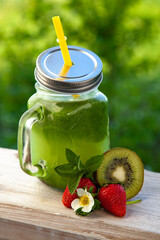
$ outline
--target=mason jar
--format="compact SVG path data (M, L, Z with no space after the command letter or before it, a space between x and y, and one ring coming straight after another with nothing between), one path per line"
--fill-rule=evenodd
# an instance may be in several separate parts
M46 183L58 189L65 189L67 182L67 178L59 176L55 171L54 168L67 162L65 154L66 148L70 149L78 155L84 164L90 157L102 154L109 149L110 145L109 136L109 128L108 101L106 96L97 89L102 80L102 63L99 57L94 53L81 47L69 46L69 51L73 64L71 67L66 67L63 63L62 55L59 47L55 47L48 49L40 54L36 62L35 74L36 84L35 83L36 92L28 101L28 110L22 116L19 123L18 138L18 146L20 165L23 171L33 176L36 176Z

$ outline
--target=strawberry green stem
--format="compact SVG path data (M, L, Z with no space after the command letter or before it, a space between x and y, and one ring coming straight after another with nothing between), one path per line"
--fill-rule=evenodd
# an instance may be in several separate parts
M130 201L126 202L127 206L129 204L134 204L142 201L142 199L137 199L139 200Z

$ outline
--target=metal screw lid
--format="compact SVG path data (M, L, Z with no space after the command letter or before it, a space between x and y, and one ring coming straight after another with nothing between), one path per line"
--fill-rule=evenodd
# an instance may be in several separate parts
M46 87L55 91L66 93L78 93L90 90L94 88L99 85L102 80L102 63L100 59L96 54L91 51L84 48L73 46L68 46L69 51L73 64L70 68L66 67L65 71L66 73L64 75L64 64L60 48L58 47L54 47L46 50L39 55L36 62L35 76L36 80Z

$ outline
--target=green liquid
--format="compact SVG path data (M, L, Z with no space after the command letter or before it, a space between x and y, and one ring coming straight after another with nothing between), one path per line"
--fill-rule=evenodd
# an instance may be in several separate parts
M108 108L108 103L106 97L102 93L98 92L97 94L87 99L75 98L71 97L70 101L64 101L64 98L58 99L52 97L42 98L42 95L36 94L30 98L28 103L29 109L37 103L42 105L44 110L43 119L35 123L32 128L31 137L31 152L33 164L37 164L41 158L46 161L47 171L47 175L42 180L53 187L64 190L67 184L67 179L58 175L54 170L56 166L67 163L65 155L65 149L68 148L70 149L80 156L83 163L91 157L97 155L102 154L109 149L109 131Z

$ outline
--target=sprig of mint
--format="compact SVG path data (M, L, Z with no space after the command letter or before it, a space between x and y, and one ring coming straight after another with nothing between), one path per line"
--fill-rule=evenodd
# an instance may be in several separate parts
M58 166L54 169L60 176L64 177L68 177L68 187L71 194L73 194L77 188L79 184L79 182L82 176L85 175L86 177L97 170L100 166L104 158L104 156L102 155L94 156L87 160L85 164L83 164L80 158L80 156L77 156L74 152L69 149L66 148L66 158L68 162L67 164L62 165Z

